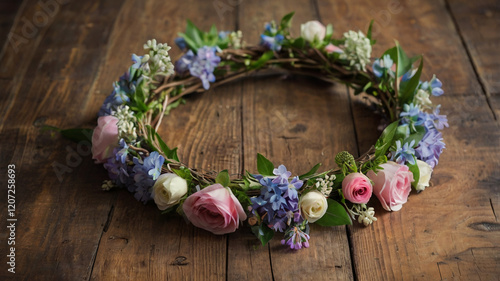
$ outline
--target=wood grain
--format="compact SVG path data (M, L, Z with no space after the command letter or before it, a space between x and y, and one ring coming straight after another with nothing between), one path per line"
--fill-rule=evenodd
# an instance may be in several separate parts
M498 4L495 0L463 1L364 1L360 0L296 1L218 1L187 0L180 2L148 0L100 1L25 0L0 4L0 86L0 179L9 163L16 164L17 190L16 275L0 270L0 280L330 280L497 280L500 275L500 175L500 128L495 116L499 114L498 67ZM446 95L433 99L449 117L450 128L444 130L446 148L434 173L431 188L420 194L413 193L401 212L384 212L376 199L372 201L379 219L372 227L312 227L310 249L292 252L280 244L280 233L268 246L262 247L245 226L232 235L217 236L187 224L182 218L162 216L154 204L143 206L126 191L102 192L99 185L107 176L101 166L95 165L83 148L39 129L44 124L65 127L94 126L97 110L111 90L111 85L129 66L131 53L141 54L144 40L152 38L171 43L189 18L206 30L214 22L220 30L241 29L248 44L257 44L265 22L296 10L292 32L297 37L300 33L300 23L314 19L333 24L336 38L349 29L366 30L370 19L375 19L374 57L394 44L396 38L410 55L424 53L424 80L436 73L443 82ZM345 87L284 73L268 77L253 77L190 97L188 103L165 117L160 133L170 146L179 147L180 158L191 166L209 170L229 169L233 176L246 170L256 171L256 152L264 154L277 165L283 163L295 174L303 173L318 162L323 163L322 171L335 166L334 155L343 149L355 154L363 153L377 139L379 119L362 98L346 91ZM0 261L6 264L7 231L0 232ZM6 39L8 33L24 36L16 48ZM58 179L53 165L64 164L70 171ZM0 199L0 220L6 221L6 202L4 194ZM36 21L39 25L28 34L27 25ZM173 45L173 57L181 53ZM46 3L56 3L47 11ZM47 13L46 22L40 11Z
M214 235L206 231L185 224L183 219L161 216L153 203L145 206L134 200L127 191L121 191L113 211L113 218L99 248L92 276L92 280L107 280L117 278L129 280L220 280L226 277L226 267L227 237ZM241 97L235 93L240 87L228 85L197 96L190 97L187 105L175 110L165 118L159 131L169 146L179 148L179 156L188 166L219 171L228 167L231 173L238 173L242 170L240 165L241 145ZM212 9L212 2L186 1L174 3L162 1L127 1L119 13L111 35L110 46L101 70L94 83L95 92L87 100L89 114L95 114L110 88L106 86L111 84L130 64L126 58L130 57L131 46L136 46L135 53L142 53L142 46L147 39L154 38L162 42L172 42L178 33L185 28L185 19L191 19L201 28L207 30L213 22L217 22L218 18L215 14L211 16L204 12ZM229 15L217 26L222 29L235 29L235 19ZM183 14L175 20L164 20L162 15ZM179 53L176 46L172 46L173 53ZM137 18L137 22L128 19ZM201 13L207 16L200 18ZM116 251L120 254L109 254Z
M497 231L484 225L498 225L497 218L493 215L491 202L498 202L498 187L499 179L497 175L500 138L498 129L480 86L475 77L473 68L461 43L450 16L442 3L406 1L395 7L393 2L377 3L351 2L345 7L340 7L333 2L320 2L321 16L336 15L338 26L349 25L365 30L366 23L371 18L375 18L375 25L381 28L376 36L378 42L374 49L374 56L393 44L392 39L396 37L409 54L423 53L425 58L425 69L423 77L429 79L434 72L444 83L445 96L432 99L442 105L442 112L448 115L451 128L445 130L444 135L447 147L433 176L433 186L421 194L412 194L408 202L400 212L387 213L380 208L375 209L379 219L372 227L367 228L357 225L350 227L355 268L359 280L443 280L457 277L463 280L487 279L498 273L498 243L500 238ZM354 116L361 150L365 143L374 143L373 136L363 134L376 124L369 122L358 107L354 107ZM472 257L463 262L460 256L472 249L494 253L487 263L482 257L477 261ZM450 263L456 265L448 268L447 274L441 273L441 268ZM480 270L472 265L478 263L487 264ZM481 140L473 136L481 131ZM456 244L449 241L461 241ZM454 71L446 71L451 67Z
M89 279L93 258L99 243L100 236L108 217L110 202L114 199L114 194L103 194L99 189L100 177L87 177L91 174L103 177L105 173L89 159L89 151L40 130L43 123L58 126L75 126L82 123L79 104L69 101L82 100L88 90L88 81L92 80L94 72L98 65L108 34L99 26L88 26L96 20L104 24L111 21L106 12L120 4L112 1L76 2L67 5L54 15L44 28L40 27L31 40L21 47L23 53L17 54L8 46L2 54L2 81L4 88L2 107L1 140L2 169L11 163L16 165L17 185L16 202L18 222L16 236L16 278L23 280L52 280ZM34 1L23 4L16 18L31 18L40 8ZM67 172L58 177L53 165L64 166ZM0 273L0 279L5 280L13 275L3 269ZM17 21L13 25L12 32L19 32L22 28ZM2 210L7 210L6 197L0 204ZM7 243L2 243L1 252L5 254ZM73 34L62 40L60 34ZM79 12L87 16L74 18ZM2 262L6 265L6 255L2 255ZM5 221L6 212L2 212L1 217ZM87 47L89 42L93 43L93 48Z

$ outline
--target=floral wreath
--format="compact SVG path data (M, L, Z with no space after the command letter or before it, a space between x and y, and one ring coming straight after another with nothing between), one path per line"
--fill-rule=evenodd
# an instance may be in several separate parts
M104 182L103 189L108 190L115 187L125 187L141 202L146 203L152 200L164 214L175 211L194 225L216 234L233 233L245 220L264 246L278 232L284 232L282 242L294 250L309 246L309 222L327 226L352 224L351 218L367 226L377 221L373 207L366 206L374 193L386 211L399 211L407 200L412 187L419 192L427 188L432 173L445 146L440 130L448 126L446 115L439 115L440 105L434 106L429 97L443 95L442 84L434 75L427 83L420 81L423 64L422 56L408 57L398 43L375 60L371 59L372 46L375 42L371 36L371 24L366 36L360 31L348 31L339 39L332 38L332 25L325 26L316 20L301 25L301 36L292 37L289 30L293 12L283 17L279 24L268 22L257 46L247 46L242 40L242 32L217 31L215 25L207 32L203 32L188 20L185 33L180 33L175 42L185 53L173 65L168 53L170 46L150 40L143 46L147 53L141 56L132 55L133 65L113 84L114 90L106 99L99 112L98 125L92 133L92 154L97 163L103 163L111 179ZM185 96L191 93L207 91L210 87L226 83L260 70L279 67L295 73L311 75L327 81L342 83L355 90L355 94L365 93L376 98L378 111L384 116L387 125L373 147L357 160L345 150L334 156L338 167L319 173L320 163L303 175L295 176L282 165L276 166L262 155L257 155L257 173L247 172L239 178L231 180L227 169L217 174L192 168L178 160L177 148L170 149L157 133L163 118L173 109L185 103Z

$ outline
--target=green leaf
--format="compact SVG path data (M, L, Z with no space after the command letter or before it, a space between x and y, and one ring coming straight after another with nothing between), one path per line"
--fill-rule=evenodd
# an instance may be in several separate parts
M59 132L62 136L66 138L75 142L86 141L90 142L91 144L92 140L93 130L91 129L76 128L68 129L62 129L52 126L50 126L46 125L42 127L42 131L50 130Z
M372 31L374 20L372 19L369 26L367 33L367 38L370 40L370 44L373 45L376 43L376 40L373 40L372 37Z
M311 176L315 174L321 165L321 163L316 164L309 172L308 172L304 174L299 176L299 179L302 180Z
M273 174L274 166L272 162L259 153L257 155L257 168L259 173L263 176L272 176Z
M220 184L225 187L228 187L230 183L230 179L229 175L228 170L222 170L217 176L215 180L215 182Z
M197 44L189 37L184 33L180 33L180 31L178 34L181 38L182 36L191 50L196 51L198 48Z
M399 124L399 120L392 123L384 129L383 133L382 134L377 141L375 145L376 153L375 151L375 156L378 157L384 155L393 143L393 139Z
M273 237L274 235L274 231L264 224L262 224L258 226L252 226L251 229L252 231L261 242L263 246L267 244Z
M328 208L326 212L323 217L315 222L316 223L322 226L328 226L347 225L351 225L352 221L350 217L344 207L338 202L328 198L327 200L328 204Z
M283 30L284 30L290 27L291 25L291 20L294 15L295 12L291 12L291 13L285 15L281 20L280 25L280 29Z
M180 169L172 169L173 172L190 183L191 182L193 178L190 170L188 169L190 168L182 167L181 165Z
M426 130L424 126L415 126L416 132L413 133L408 137L404 140L404 143L411 143L411 141L415 141L414 147L416 147L418 144L423 138L426 132Z
M250 70L254 69L258 69L262 67L267 61L274 57L274 52L272 51L267 51L256 61L252 61L249 67L247 68Z
M188 19L187 22L186 34L194 43L196 47L195 51L199 48L203 46L203 42L202 38L203 36L203 32L199 29Z
M299 49L303 49L306 43L305 39L301 37L299 37L292 41L291 46Z
M382 57L387 54L388 54L396 65L397 75L397 77L400 77L410 70L412 66L413 62L415 62L419 57L417 56L410 59L406 54L399 44L399 42L395 40L396 46L396 47L391 48L386 51L382 56Z
M403 82L402 81L400 85L399 96L399 102L400 106L411 103L414 99L415 91L419 83L421 74L422 73L423 63L423 59L421 56L417 56L420 57L420 63L417 71L410 80Z
M417 187L419 180L420 174L418 166L415 158L415 164L406 163L406 164L409 168L409 169L413 174L414 182L412 182L412 186L415 188Z
M325 40L328 42L332 36L333 34L333 28L332 24L328 24L326 27L326 33Z

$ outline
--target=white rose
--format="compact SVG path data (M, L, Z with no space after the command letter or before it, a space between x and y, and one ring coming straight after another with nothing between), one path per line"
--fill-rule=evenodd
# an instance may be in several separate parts
M166 173L159 176L154 185L152 194L155 202L160 210L164 210L178 203L183 196L187 193L187 184L186 180L172 173Z
M326 29L325 26L318 21L310 21L306 23L301 25L301 37L303 37L306 41L313 42L315 38L321 41L325 38L326 33Z
M431 175L433 170L431 166L425 162L417 159L417 163L419 170L420 175L417 187L416 188L417 191L421 191L425 190L425 188L429 186L429 182L431 178Z
M317 191L311 191L306 194L300 198L299 202L299 206L301 210L303 217L312 223L320 219L327 211L328 205L326 198L321 192Z

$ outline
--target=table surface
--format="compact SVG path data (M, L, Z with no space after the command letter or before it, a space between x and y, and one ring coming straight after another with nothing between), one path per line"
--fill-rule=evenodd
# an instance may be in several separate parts
M318 1L215 0L211 1L103 0L70 1L54 0L9 0L0 2L0 89L0 166L2 187L0 219L7 225L7 169L9 164L15 164L16 184L15 275L7 271L8 237L12 234L4 225L0 232L0 279L43 280L499 280L500 272L500 148L500 51L500 2L495 0L395 1ZM187 224L181 218L161 216L154 204L142 205L125 190L104 192L99 188L107 176L102 166L94 164L83 147L41 129L43 125L62 127L94 127L99 107L112 88L112 83L129 67L131 53L141 53L143 43L150 38L172 43L178 32L184 30L187 18L206 30L214 23L221 30L242 30L247 42L255 45L266 21L279 18L290 11L296 11L292 32L298 35L300 23L314 19L333 24L336 38L349 29L366 31L370 20L375 19L374 34L377 41L372 55L378 56L397 39L409 55L424 54L424 80L436 73L443 82L445 95L434 99L448 116L450 127L444 130L446 148L432 177L432 186L420 194L413 193L400 212L385 212L374 199L378 221L371 226L312 227L310 249L293 252L282 245L277 237L268 245L261 247L246 226L232 234L217 236ZM289 169L299 175L318 162L333 168L336 151L347 150L357 155L368 149L378 137L377 125L380 119L367 107L363 98L348 92L344 86L329 84L305 77L280 74L269 77L252 77L190 97L186 104L165 118L160 133L170 146L178 147L181 159L191 166L211 170L227 169L234 174L256 169L256 152L263 153L275 163L286 163ZM173 47L174 56L181 53Z

